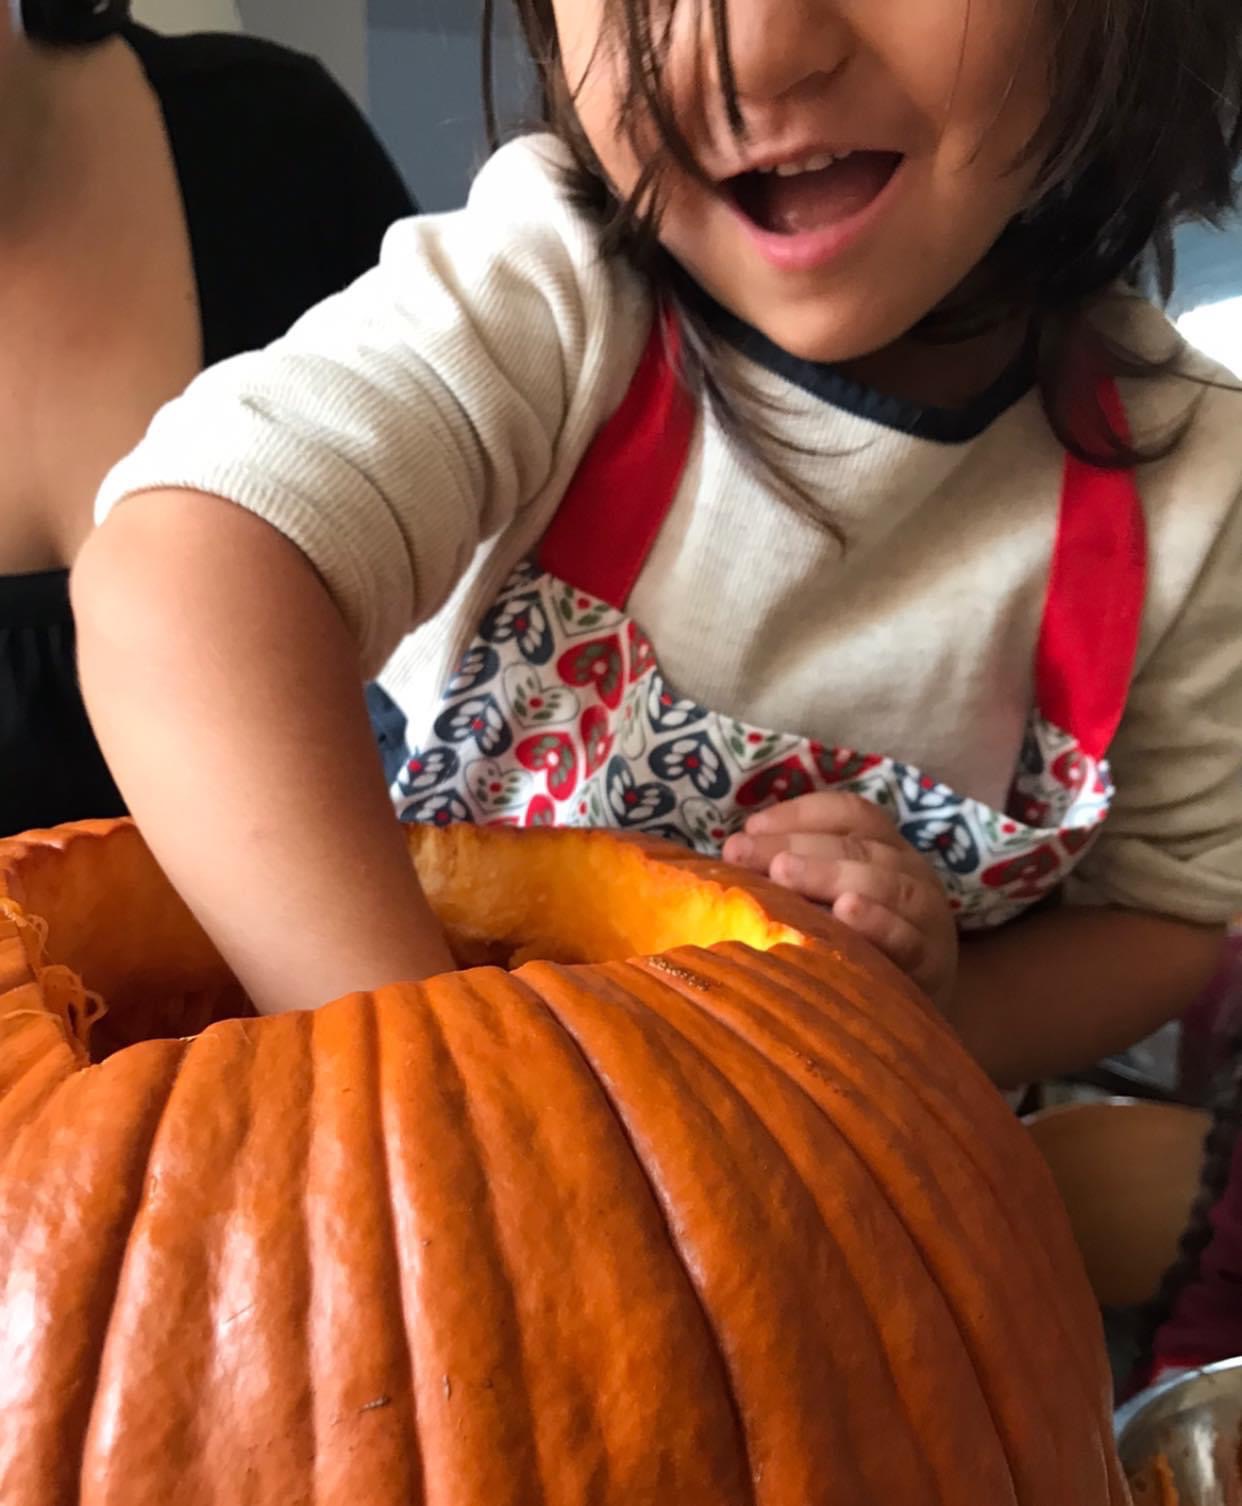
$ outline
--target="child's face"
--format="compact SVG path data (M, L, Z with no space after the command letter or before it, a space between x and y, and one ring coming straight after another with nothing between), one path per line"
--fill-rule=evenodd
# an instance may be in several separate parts
M664 83L682 129L712 187L669 164L661 240L699 282L724 304L794 355L821 361L851 360L891 345L963 283L1028 197L1039 163L1013 165L1048 110L1049 36L1043 0L731 0L728 10L736 93L747 134L737 139L727 123L706 3L681 0L674 8ZM619 48L598 45L607 0L553 0L565 67L583 127L618 193L629 194L639 175L638 159L616 122L622 87ZM819 166L829 152L840 159L823 170L788 176L748 172L753 167ZM658 32L669 0L655 0L653 28Z

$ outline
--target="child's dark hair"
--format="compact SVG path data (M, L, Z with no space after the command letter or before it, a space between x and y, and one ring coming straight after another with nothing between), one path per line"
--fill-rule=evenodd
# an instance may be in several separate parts
M1038 342L1038 384L1048 421L1067 451L1094 464L1115 468L1159 458L1177 447L1189 419L1171 433L1137 438L1117 432L1093 397L1097 376L1158 377L1178 368L1180 348L1161 360L1119 347L1090 321L1091 306L1117 281L1153 281L1167 300L1173 273L1172 229L1183 218L1217 222L1237 202L1235 176L1242 161L1242 7L1237 0L1041 0L1053 8L1055 42L1050 116L1027 149L1042 165L1032 206L1007 228L983 265L985 274L970 307L935 311L919 329L928 340L960 339L1018 311L1032 317ZM542 117L574 154L574 194L601 217L605 252L627 256L651 278L660 296L676 304L683 329L686 378L709 398L723 427L746 445L755 402L723 376L718 344L687 291L685 276L658 244L659 164L649 165L626 202L615 198L576 118L572 93L562 69L551 0L512 0L542 84ZM731 72L727 0L604 0L606 22L629 72L618 125L633 136L649 121L681 167L701 175L667 102L663 74L670 13L679 4L695 4L709 12L729 119L740 133L741 117ZM490 42L485 45L485 90L492 126ZM496 0L485 0L485 36L490 39Z

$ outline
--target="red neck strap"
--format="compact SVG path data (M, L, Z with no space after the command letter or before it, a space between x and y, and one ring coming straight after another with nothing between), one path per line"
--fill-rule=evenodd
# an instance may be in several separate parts
M657 318L629 391L588 452L541 543L538 560L544 571L617 608L624 607L677 495L693 439L697 411L678 374L680 336L675 317Z
M1137 650L1146 586L1146 531L1141 499L1132 472L1099 470L1068 456L1065 467L1059 521L1035 666L1037 704L1045 717L1076 738L1088 755L1101 758L1113 739L1126 704ZM542 542L538 559L543 570L618 609L624 608L678 492L692 445L697 413L678 375L679 333L674 316L657 319L627 395L589 450ZM1104 413L1117 432L1126 433L1125 413L1115 384L1106 380L1098 390Z

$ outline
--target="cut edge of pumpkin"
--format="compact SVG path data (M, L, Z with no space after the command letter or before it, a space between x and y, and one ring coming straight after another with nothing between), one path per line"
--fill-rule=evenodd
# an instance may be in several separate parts
M841 929L828 913L763 878L656 839L591 829L531 831L407 825L407 845L432 905L445 927L460 968L500 965L511 969L539 959L574 966L657 957L681 949L740 944L764 953L781 946L841 948ZM144 974L135 987L168 995L171 1015L179 981L187 995L230 976L128 820L80 822L0 841L0 941L10 936L9 962L0 978L0 1018L15 1017L19 993L28 1011L31 984L80 1060L87 1060L91 1030L111 1004L114 1021L128 1008L119 981L140 957ZM104 924L88 897L96 883L110 917ZM146 1039L182 1036L172 1028ZM92 968L92 945L101 960Z
M805 947L835 936L836 924L828 914L763 879L662 842L591 829L533 831L460 827L408 826L406 839L421 882L461 964L519 964L536 959L575 965L652 958L685 947L709 948L736 942L764 952L784 944Z
M107 1009L101 996L89 990L72 968L46 959L46 923L39 917L30 915L13 900L0 896L0 996L5 1003L0 1020L4 1024L21 1019L51 1017L57 1021L77 1061L87 1062L90 1029Z

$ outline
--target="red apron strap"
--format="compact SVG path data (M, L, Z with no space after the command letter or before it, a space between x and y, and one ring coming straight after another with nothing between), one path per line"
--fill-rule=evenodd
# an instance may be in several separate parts
M1142 501L1133 472L1097 469L1070 456L1066 463L1058 526L1036 664L1036 700L1042 714L1055 725L1074 736L1086 753L1097 760L1105 754L1120 724L1134 670L1146 590L1147 542ZM1115 384L1109 380L1100 387L1101 406L1115 433L1128 433L1123 405Z
M624 607L677 494L690 450L697 412L677 373L678 328L674 316L655 319L650 338L626 396L587 453L538 549L541 569L616 608Z

